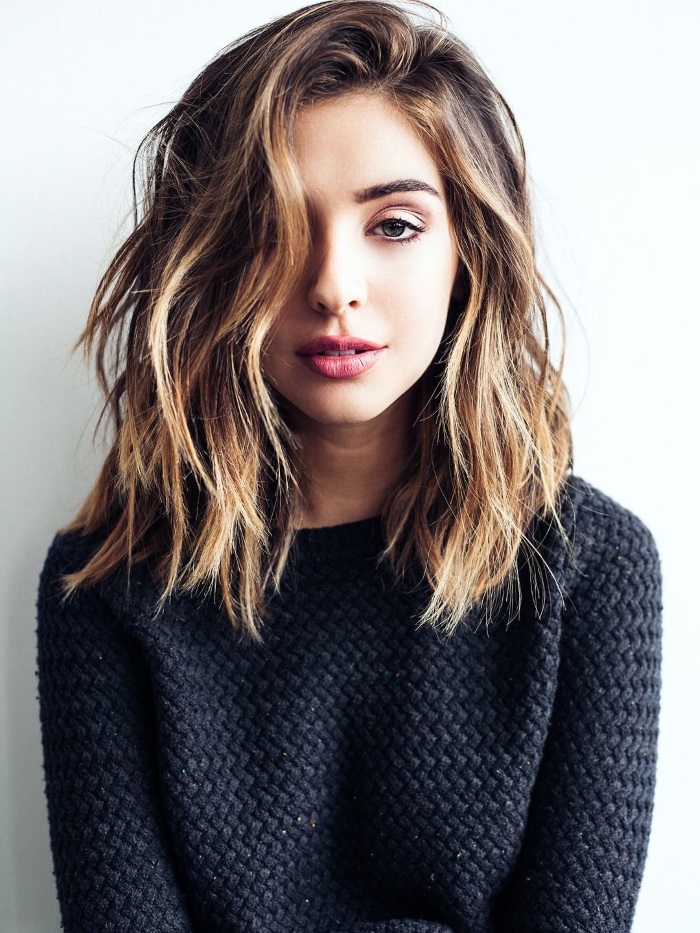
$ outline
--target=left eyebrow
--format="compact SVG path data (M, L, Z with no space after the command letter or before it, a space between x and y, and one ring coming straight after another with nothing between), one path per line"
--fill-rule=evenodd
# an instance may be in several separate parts
M354 193L354 198L357 204L361 204L392 194L400 192L410 192L419 191L428 193L441 200L440 194L434 187L427 183L416 179L401 179L387 183L375 185L358 191Z

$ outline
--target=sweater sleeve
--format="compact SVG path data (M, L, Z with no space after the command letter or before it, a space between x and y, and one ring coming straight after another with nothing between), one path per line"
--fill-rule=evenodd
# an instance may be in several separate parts
M509 889L504 894L498 933L622 933L630 930L643 870L651 822L655 775L660 687L661 635L661 581L659 557L651 534L639 519L595 490L577 506L573 540L575 560L561 627L558 684L546 745L533 794L524 843Z
M154 719L147 668L136 644L102 602L95 587L81 589L64 602L60 589L60 575L68 568L70 549L58 535L49 551L40 579L38 601L38 666L40 711L51 844L63 929L69 933L127 933L182 933L193 930L177 883L158 794Z

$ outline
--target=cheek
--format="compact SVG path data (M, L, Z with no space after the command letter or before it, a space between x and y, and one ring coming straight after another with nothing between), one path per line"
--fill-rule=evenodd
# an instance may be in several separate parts
M424 243L420 240L413 246L394 247L403 254L392 275L395 286L405 296L420 296L423 302L430 302L433 306L447 304L452 290L459 263L456 248L449 237L439 235L429 243Z
M397 279L391 292L386 295L386 306L390 308L393 321L398 336L420 341L431 345L439 343L445 328L454 278L453 266L445 262L444 256L436 256L432 263L421 262L406 270L405 274Z
M268 335L261 357L261 368L264 376L276 384L279 380L285 378L285 367L283 363L289 352L285 349L288 343L283 328L275 327L274 331Z
M299 328L296 322L291 308L282 308L267 334L265 341L263 353L263 365L272 363L282 355L289 352L298 343Z

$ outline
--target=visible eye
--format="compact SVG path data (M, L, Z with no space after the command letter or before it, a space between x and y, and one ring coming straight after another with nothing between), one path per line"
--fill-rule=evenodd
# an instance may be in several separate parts
M373 230L380 230L385 240L392 240L404 244L416 241L421 235L425 231L425 227L397 217L383 219ZM412 231L412 235L408 236L402 235L408 231ZM376 233L370 232L369 236L376 236Z

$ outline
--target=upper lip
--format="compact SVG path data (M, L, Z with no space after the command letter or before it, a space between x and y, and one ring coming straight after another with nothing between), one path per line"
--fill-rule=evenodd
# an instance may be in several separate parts
M351 350L362 351L382 349L384 345L362 338L354 336L321 336L309 342L303 346L297 351L299 355L310 355L319 354L325 352L341 352Z

